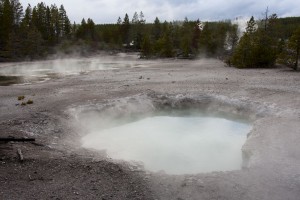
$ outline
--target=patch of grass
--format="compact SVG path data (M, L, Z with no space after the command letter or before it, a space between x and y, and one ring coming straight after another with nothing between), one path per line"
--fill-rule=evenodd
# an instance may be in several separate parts
M33 104L33 100L29 99L27 102L27 104Z
M18 96L18 100L20 101L25 99L25 96Z
M22 102L21 105L21 106L25 106L26 104L26 102Z

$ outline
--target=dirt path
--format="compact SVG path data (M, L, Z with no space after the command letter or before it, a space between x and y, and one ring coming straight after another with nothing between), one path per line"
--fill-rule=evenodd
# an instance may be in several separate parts
M242 70L225 67L222 62L215 60L188 60L138 61L132 56L126 62L141 62L140 67L91 72L78 75L68 76L30 85L0 86L0 124L1 136L36 137L36 143L10 143L0 144L0 199L178 199L299 199L300 193L300 131L300 74L285 68L269 69L256 69ZM69 110L85 105L106 104L121 99L135 98L134 102L140 96L150 102L165 104L179 95L183 99L191 99L203 96L210 96L222 102L237 102L252 110L248 113L241 108L235 110L252 115L267 113L261 117L255 117L254 126L242 150L248 157L243 170L230 172L217 172L205 174L173 176L142 171L127 163L107 159L102 153L85 150L80 147L80 139L84 133L76 124ZM25 94L26 100L31 99L35 102L31 105L21 106L16 98ZM24 156L24 161L20 162L16 152L20 148Z

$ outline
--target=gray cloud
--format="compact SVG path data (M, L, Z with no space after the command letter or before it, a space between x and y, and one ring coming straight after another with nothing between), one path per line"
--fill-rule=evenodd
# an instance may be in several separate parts
M66 9L71 21L80 22L82 18L92 18L97 23L115 23L120 15L122 19L127 12L131 18L135 11L143 11L144 14L148 22L152 22L156 16L163 20L181 20L187 17L190 19L213 20L232 19L239 16L243 16L248 17L253 15L257 18L262 17L262 14L268 6L271 13L277 13L278 16L300 16L300 4L293 0L267 0L263 1L253 0L185 0L138 0L140 1L132 0L63 0L43 0L47 5L54 4L58 5L63 4ZM42 0L20 0L24 7L29 3L35 5Z

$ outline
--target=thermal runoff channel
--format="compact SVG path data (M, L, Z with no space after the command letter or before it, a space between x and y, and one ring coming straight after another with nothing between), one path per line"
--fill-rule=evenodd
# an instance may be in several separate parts
M154 172L163 171L169 174L186 174L219 171L237 170L241 168L242 160L242 155L241 148L246 140L247 135L250 131L252 127L248 124L242 123L221 118L201 117L155 116L103 130L93 130L82 139L83 147L101 150L106 150L108 156L115 159L138 162L142 163L146 169Z

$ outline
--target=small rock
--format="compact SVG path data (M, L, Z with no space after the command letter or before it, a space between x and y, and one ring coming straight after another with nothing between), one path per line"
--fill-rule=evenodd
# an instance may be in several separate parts
M139 79L142 79L143 77L144 76L140 76Z

